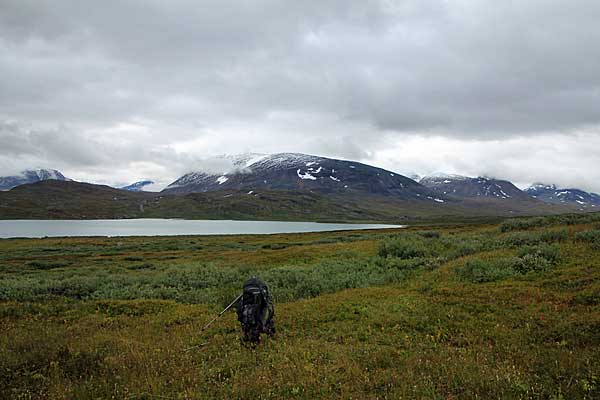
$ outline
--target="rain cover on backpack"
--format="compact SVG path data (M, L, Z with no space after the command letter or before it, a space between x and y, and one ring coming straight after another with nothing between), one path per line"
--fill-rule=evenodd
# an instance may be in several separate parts
M267 285L256 277L251 278L244 284L242 297L237 306L238 321L243 325L248 326L253 326L264 325L267 315L267 311L270 302L270 298Z

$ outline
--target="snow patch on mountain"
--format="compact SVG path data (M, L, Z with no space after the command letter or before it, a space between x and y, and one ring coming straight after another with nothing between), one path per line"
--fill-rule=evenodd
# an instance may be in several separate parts
M317 178L310 174L310 172L301 173L301 169L297 169L297 174L300 179L307 180L316 180Z

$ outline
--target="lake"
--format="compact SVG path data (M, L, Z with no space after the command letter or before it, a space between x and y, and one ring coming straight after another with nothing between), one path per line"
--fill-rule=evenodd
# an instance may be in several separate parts
M402 228L404 225L360 224L300 222L260 221L204 220L150 219L122 219L118 220L0 220L0 238L7 238L24 237L28 238L51 237L98 236L145 236L200 235L267 234L313 232L392 228Z

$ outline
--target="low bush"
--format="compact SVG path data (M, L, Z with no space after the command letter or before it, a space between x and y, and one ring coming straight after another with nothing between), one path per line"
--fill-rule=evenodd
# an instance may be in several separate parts
M131 270L137 270L150 269L154 267L154 265L150 263L145 263L141 264L137 264L126 266L126 269Z
M558 246L545 243L533 246L526 246L520 249L516 257L497 258L492 260L483 260L481 259L469 260L463 265L457 268L456 273L461 279L477 283L498 281L518 274L523 275L532 272L542 272L557 264L560 256L560 250Z
M436 268L440 262L435 258L416 257L407 259L392 257L364 257L352 252L345 252L335 257L305 264L278 266L266 269L247 265L226 266L211 264L180 264L157 267L151 264L134 264L123 269L105 270L92 269L67 275L63 272L51 275L38 275L7 277L0 281L0 300L17 301L31 301L54 298L100 300L165 299L186 303L228 304L241 289L243 282L251 276L256 275L269 283L277 301L288 301L346 289L382 285L401 281L418 268Z
M478 259L467 261L464 265L457 268L456 273L461 279L476 283L495 282L507 278L516 274L516 271L511 266L510 259L490 260L485 260Z
M280 250L287 248L287 246L283 244L275 243L271 244L266 244L262 246L263 249Z
M538 244L542 241L540 233L536 232L514 232L504 237L503 241L503 247L513 247L529 246Z
M386 257L375 257L373 265L379 268L388 269L393 269L405 271L410 271L418 269L420 267L426 266L430 259L423 258L419 258L405 259Z
M424 239L416 235L402 235L382 242L379 248L378 255L381 257L394 257L402 259L408 259L420 257L425 257L431 255L431 248L427 244Z
M542 217L517 218L504 221L500 226L500 232L506 232L515 231L547 226L586 224L600 221L600 212L595 212L593 213L566 214Z
M503 222L500 226L500 232L508 232L518 230L525 230L550 224L550 222L548 219L541 217L537 217L533 218L528 218L510 219Z
M543 271L550 267L551 263L546 259L538 255L528 254L521 257L511 259L510 265L513 270L521 274L526 274L530 272L536 272Z
M551 265L555 264L559 261L560 253L560 248L558 245L554 245L544 243L534 246L526 246L518 250L518 254L520 258L529 257L535 257L546 260Z
M454 235L448 235L442 236L436 231L425 231L414 234L406 234L390 238L381 243L378 254L381 257L392 257L404 259L421 258L435 258L435 264L498 247L494 239L483 235L468 236Z
M48 270L58 268L62 268L71 265L71 263L67 262L47 262L35 261L31 261L26 263L26 267L39 270Z
M593 291L581 292L574 296L572 300L572 304L591 306L600 305L600 291L596 290L597 291Z
M445 248L444 255L447 259L453 259L473 254L493 248L493 244L490 239L483 236L476 236L463 237L459 236L446 236L441 239L441 242Z
M600 221L600 213L596 212L594 213L589 213L569 214L547 217L550 219L556 224L572 225L589 223L596 222Z
M125 259L123 260L128 261L143 261L143 257L135 256L128 256L123 258Z
M577 241L587 243L591 245L596 249L600 249L600 229L591 229L593 230L582 231L577 233L574 238Z
M563 242L568 239L569 235L568 231L565 229L560 229L562 230L557 230L545 231L541 232L540 237L541 242L551 243Z
M425 238L440 238L441 235L440 232L436 231L421 231L417 234Z

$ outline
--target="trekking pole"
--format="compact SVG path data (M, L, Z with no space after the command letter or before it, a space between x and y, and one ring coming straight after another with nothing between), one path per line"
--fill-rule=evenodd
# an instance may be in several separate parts
M204 331L213 323L235 304L236 304L243 294L241 294L233 300L227 307L216 316L208 323L201 329L200 334ZM203 346L205 344L201 344L201 345L194 346L186 349L184 350L186 351L199 347Z

